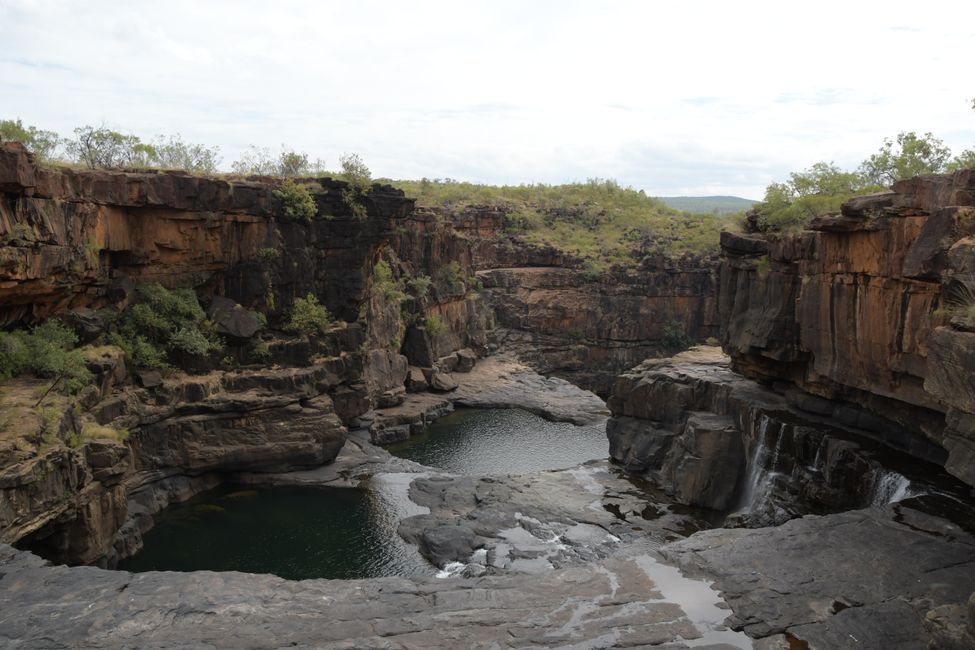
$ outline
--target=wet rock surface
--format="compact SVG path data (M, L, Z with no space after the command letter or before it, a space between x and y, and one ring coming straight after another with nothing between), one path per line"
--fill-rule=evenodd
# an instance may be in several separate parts
M734 612L729 624L759 638L784 631L816 648L862 647L867 648L925 648L932 637L923 624L929 611L938 607L966 603L975 584L975 536L951 521L915 510L910 501L880 509L859 510L822 517L808 516L771 529L706 531L662 549L663 554L689 572L702 571L712 577Z
M654 560L649 554L634 554L538 575L515 574L467 580L411 580L392 578L340 581L312 580L293 582L270 576L215 572L130 574L89 568L45 567L37 557L0 545L0 642L8 648L109 648L132 647L176 648L197 647L232 648L297 647L301 648L536 647L689 647L678 639L702 639L702 634L679 606L667 600L654 578Z

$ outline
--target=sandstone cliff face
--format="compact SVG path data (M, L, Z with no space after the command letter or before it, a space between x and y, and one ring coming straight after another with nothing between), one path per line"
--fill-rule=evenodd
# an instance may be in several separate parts
M430 312L444 318L450 334L433 343L434 352L416 352L430 347L420 332L408 331L405 352L413 364L426 365L460 347L515 351L538 371L559 376L606 395L616 374L650 356L670 353L675 339L703 340L717 334L714 267L703 261L686 269L663 265L628 272L596 273L582 271L584 260L553 248L526 245L504 231L506 212L495 207L469 207L458 211L419 209L409 216L391 246L412 274L428 274L434 281ZM460 277L448 282L442 271L449 263L456 263Z
M183 499L237 471L276 471L319 465L333 459L347 438L346 425L374 406L388 392L404 391L406 361L391 345L389 329L399 318L398 306L390 307L371 287L372 269L397 221L412 211L412 201L390 188L374 186L366 200L368 219L356 220L341 197L342 183L323 178L310 184L320 215L309 224L280 218L273 179L234 182L175 173L80 172L67 169L40 169L17 145L3 145L0 158L0 324L26 326L56 314L70 321L89 308L124 307L135 284L152 280L169 287L192 287L205 301L214 295L265 312L272 323L281 323L295 297L315 293L340 321L327 333L310 337L278 337L268 342L268 365L142 380L142 388L128 377L124 364L93 360L99 388L84 397L85 418L131 432L125 445L91 442L72 448L64 441L3 457L0 470L4 509L0 516L3 540L26 546L62 563L108 562L137 550L153 513L173 499Z
M746 376L775 383L797 407L867 430L886 443L938 463L969 484L975 484L975 403L971 402L975 327L962 316L975 295L975 170L964 170L948 176L920 177L894 185L893 192L855 199L843 206L842 214L817 218L806 232L795 234L771 235L723 233L724 260L720 271L719 308L723 342L735 369Z
M168 287L193 287L203 294L225 295L246 306L261 306L273 317L286 311L294 297L316 292L337 318L353 321L366 294L371 263L394 222L412 211L412 201L393 188L374 186L366 199L369 219L357 221L340 195L345 184L323 178L311 186L321 216L309 224L279 218L274 178L256 182L198 177L178 172L148 172L82 171L38 168L20 146L6 143L0 150L0 230L5 244L0 247L0 325L31 323L76 307L99 307L116 302L129 284L155 280ZM270 262L260 256L262 249L277 249L281 255ZM274 306L266 303L269 283L277 297Z

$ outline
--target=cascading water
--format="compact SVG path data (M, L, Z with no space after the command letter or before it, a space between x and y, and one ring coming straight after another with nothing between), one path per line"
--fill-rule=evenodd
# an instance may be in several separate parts
M897 472L886 470L878 470L875 474L871 494L870 505L877 507L898 502L915 495L909 479Z
M769 417L763 414L759 419L759 427L748 469L749 473L746 489L742 496L739 512L752 512L764 505L770 494L778 463L785 431L782 423L772 421ZM774 445L768 445L770 425L774 425L776 429Z

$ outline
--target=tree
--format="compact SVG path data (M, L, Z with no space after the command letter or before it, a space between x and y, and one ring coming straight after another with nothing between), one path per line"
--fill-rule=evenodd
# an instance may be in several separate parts
M203 145L184 142L179 134L167 138L161 135L157 136L152 147L155 153L154 165L164 168L180 169L193 172L212 173L216 172L220 162L219 147L210 148Z
M353 153L340 156L340 162L342 169L341 178L347 182L349 187L342 192L343 201L347 204L356 218L365 219L367 215L367 211L362 199L368 192L371 186L371 172L360 157Z
M142 143L138 137L130 134L123 134L109 129L103 126L98 128L88 125L74 129L76 140L67 141L67 150L79 162L92 169L101 168L118 168L128 166L149 166L156 160L156 150L150 145Z
M306 152L298 152L283 144L279 155L273 154L270 148L251 145L248 152L232 164L233 173L248 175L287 176L303 176L324 171L324 166L321 159L311 163Z
M878 152L870 157L861 164L860 173L870 182L877 185L888 186L896 181L910 178L917 175L944 172L951 155L950 149L940 140L936 138L929 132L920 137L914 132L899 132L895 142L888 138Z
M0 142L9 141L15 141L20 142L40 160L44 161L53 159L62 141L61 137L53 131L41 130L33 126L24 126L19 118L15 120L0 120Z
M309 170L309 164L308 155L302 152L301 153L283 148L282 152L279 157L279 173L284 176L297 176L306 175Z

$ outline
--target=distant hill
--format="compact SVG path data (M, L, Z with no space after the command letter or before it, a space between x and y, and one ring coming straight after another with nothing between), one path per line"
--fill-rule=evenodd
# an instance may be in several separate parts
M678 197L655 197L669 207L679 210L693 212L727 214L746 210L759 201L746 199L734 196L682 196Z

